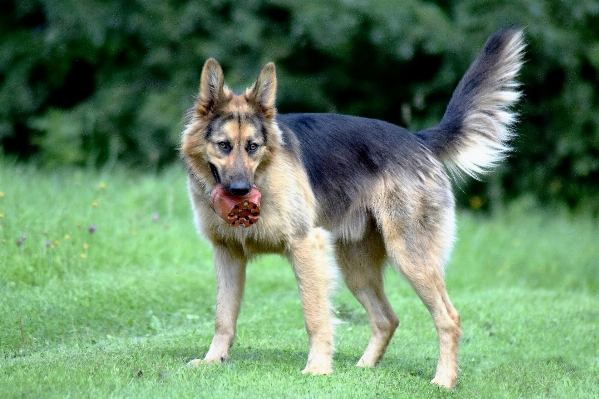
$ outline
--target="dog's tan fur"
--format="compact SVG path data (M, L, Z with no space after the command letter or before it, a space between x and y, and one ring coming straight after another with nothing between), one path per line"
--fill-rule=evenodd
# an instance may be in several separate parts
M225 86L222 69L215 60L209 59L203 68L198 101L190 112L183 136L181 151L188 167L188 185L198 230L213 244L217 286L215 335L204 360L194 359L191 364L225 362L235 337L236 323L244 287L246 263L254 256L272 252L284 255L290 260L297 280L309 339L309 354L304 373L327 374L332 373L333 331L329 300L331 283L330 254L334 253L345 283L367 312L371 327L371 339L357 366L371 367L381 360L399 322L384 293L382 272L387 261L408 280L431 314L438 333L440 350L436 374L432 382L450 388L456 384L458 342L461 334L459 317L446 292L443 273L454 241L454 200L449 179L441 160L447 160L426 145L426 130L421 141L409 142L409 162L400 165L393 162L359 181L345 177L353 188L343 212L338 212L335 207L343 206L331 196L317 192L300 154L305 154L305 142L299 142L289 123L277 118L275 106L276 78L274 64L267 64L254 85L238 96ZM262 195L260 221L248 228L233 228L215 214L209 204L210 193L219 181L226 187L234 181L243 181L258 187ZM504 99L485 98L487 124L496 123L492 115L496 108L506 125L512 122L503 103L518 99L505 88L512 88L522 49L521 32L511 32L512 40L507 46L513 66L499 70L507 79L491 76L488 90L500 91ZM469 152L473 143L496 140L480 123L481 134L475 128L465 129L471 135L462 139ZM467 169L470 160L462 156L458 141L455 147L439 149L463 157L456 162L458 167ZM507 148L502 137L494 144L501 152ZM493 148L486 150L494 156Z

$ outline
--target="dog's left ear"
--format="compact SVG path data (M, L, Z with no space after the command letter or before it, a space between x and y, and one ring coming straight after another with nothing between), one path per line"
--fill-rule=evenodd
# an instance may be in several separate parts
M255 106L260 113L266 118L274 118L276 111L275 105L277 81L276 76L276 71L274 63L270 62L264 66L257 80L251 88L246 92L247 100Z

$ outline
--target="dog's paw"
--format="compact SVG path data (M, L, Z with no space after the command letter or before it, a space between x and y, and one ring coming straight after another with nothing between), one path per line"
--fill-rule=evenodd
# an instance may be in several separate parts
M190 361L187 364L188 367L197 367L203 364L207 364L202 360L204 359L194 359Z
M374 359L368 359L363 356L357 363L356 366L359 367L368 368L372 368L376 366L378 361Z
M213 358L196 359L192 360L187 363L187 366L192 367L197 367L202 365L217 364L224 364L226 361L226 357L222 356L220 358L216 358L212 359Z
M434 384L447 389L453 389L455 386L457 378L455 375L436 375L434 379L432 381L431 379L431 384Z
M332 373L332 366L330 360L324 360L319 362L315 361L309 361L305 368L302 372L303 374L322 375L328 375Z

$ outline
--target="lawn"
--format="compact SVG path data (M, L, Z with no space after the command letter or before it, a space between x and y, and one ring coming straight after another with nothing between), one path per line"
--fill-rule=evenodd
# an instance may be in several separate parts
M383 361L374 370L353 367L368 343L369 330L364 311L341 283L334 298L338 319L334 373L330 376L303 376L301 372L307 357L307 341L296 284L288 262L276 256L265 257L249 265L246 292L229 364L191 369L185 363L206 353L212 335L215 291L210 247L196 236L185 188L184 169L174 167L157 176L122 170L102 171L66 170L48 172L0 160L0 397L99 397L338 398L489 397L599 397L599 222L583 215L571 216L560 210L538 209L532 201L521 200L492 217L463 212L458 215L458 240L447 274L448 291L463 320L458 388L447 392L428 383L434 374L437 352L436 332L427 311L410 288L400 277L388 270L385 283L390 300L402 322Z

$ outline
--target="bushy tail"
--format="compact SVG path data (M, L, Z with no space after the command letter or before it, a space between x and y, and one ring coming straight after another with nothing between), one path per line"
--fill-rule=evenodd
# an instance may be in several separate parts
M511 109L521 96L516 78L523 61L524 42L522 28L507 28L498 31L491 36L478 56L459 83L452 96L445 113L439 125L417 133L423 140L428 148L443 161L451 172L462 172L475 178L489 171L507 156L510 149L509 142L513 135L511 129L518 116Z

